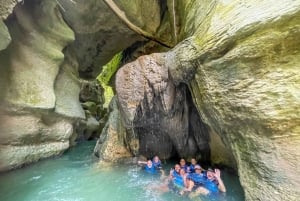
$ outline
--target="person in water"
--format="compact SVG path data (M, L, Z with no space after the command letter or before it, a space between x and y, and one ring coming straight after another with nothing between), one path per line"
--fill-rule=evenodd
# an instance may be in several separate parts
M172 190L181 194L181 191L183 191L183 189L187 188L187 174L184 169L180 168L180 164L176 164L173 170L172 168L169 175L170 176L165 179L164 179L163 183L155 188L156 189L160 191L161 193L163 192L167 192L171 190ZM152 189L154 189L153 187Z
M154 156L152 160L152 162L155 168L158 169L162 169L161 162L161 161L158 156Z
M144 161L138 161L139 164L144 164L144 167L143 167L146 172L151 173L156 173L156 169L151 160L147 160L146 164Z
M186 163L185 159L181 158L180 161L180 168L185 170L185 172L188 172L188 167Z
M194 173L190 173L187 178L188 182L188 187L184 190L189 192L196 189L201 186L203 186L204 183L207 178L206 177L201 166L199 165L195 165L194 169L195 171Z
M208 169L206 173L206 178L205 176L202 182L201 180L201 185L197 186L195 190L195 193L191 196L194 197L200 195L210 195L215 194L219 192L221 192L225 193L226 191L225 185L224 184L221 178L221 173L219 169L214 169L216 170L210 169ZM189 185L189 191L192 190ZM192 181L191 183L188 184L192 184Z
M159 170L162 169L161 161L160 160L158 156L154 156L152 160L152 163L155 168L155 169ZM138 164L145 164L145 165L149 162L147 161L138 161Z
M147 185L147 189L154 191L160 194L163 193L169 192L171 190L169 189L174 189L175 183L179 185L177 186L181 186L182 185L182 181L184 181L183 179L181 182L181 173L183 176L183 172L179 173L181 169L179 164L176 164L170 171L169 175L167 176L163 173L161 176L161 183L159 184L152 184L148 186Z
M195 166L198 165L196 160L197 159L193 158L191 159L191 163L189 167L188 168L188 173L195 173Z
M212 170L214 169L208 169L206 175L207 175L207 179L205 183L204 184L204 188L206 188L209 192L210 193L214 193L221 192L225 193L226 191L226 189L224 183L221 178L221 171L218 169Z

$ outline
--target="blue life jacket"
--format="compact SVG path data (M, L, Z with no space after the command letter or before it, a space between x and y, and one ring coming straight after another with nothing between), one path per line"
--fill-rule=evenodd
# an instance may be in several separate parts
M153 164L151 168L146 165L144 168L146 172L154 174L152 173L156 173L156 170Z
M184 187L184 180L182 176L175 171L174 171L172 175L173 175L174 179L173 180L174 184L180 187Z
M193 181L196 185L204 184L205 183L207 179L206 178L202 173L200 174L194 173L190 173L192 174L189 174L188 178Z
M160 161L156 162L155 163L153 159L152 163L153 165L156 169L160 169L161 167L161 162Z
M190 163L189 169L190 173L195 173L195 165L191 164ZM197 163L196 165L198 165Z
M218 185L217 181L213 180L213 181L207 179L205 183L204 182L204 187L212 193L217 193L219 191L218 186Z
M182 166L180 166L180 168L185 170L186 174L188 171L188 166L186 165Z

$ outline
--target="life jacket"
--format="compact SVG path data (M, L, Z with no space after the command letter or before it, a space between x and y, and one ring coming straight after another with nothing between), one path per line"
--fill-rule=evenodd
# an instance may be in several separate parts
M184 180L182 176L175 171L174 171L172 175L173 177L173 181L176 186L180 187L184 187Z
M156 169L155 168L153 164L151 167L150 166L149 168L147 164L144 168L146 172L151 173L156 173Z
M218 186L218 182L215 180L209 180L207 179L204 184L204 187L212 193L217 193L219 191Z
M195 165L191 164L190 163L189 170L190 173L195 173ZM196 165L198 165L197 163Z
M156 169L160 169L161 167L161 162L160 161L156 162L155 163L153 159L152 163L153 165Z
M200 174L194 173L190 173L192 174L189 174L188 178L193 181L196 185L204 184L207 179L206 178L202 173Z
M180 166L180 168L185 170L186 174L188 171L188 166L186 165L182 166Z

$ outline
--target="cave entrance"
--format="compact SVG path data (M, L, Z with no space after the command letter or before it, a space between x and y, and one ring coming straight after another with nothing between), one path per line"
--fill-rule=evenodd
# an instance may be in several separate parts
M210 148L209 144L210 140L209 129L203 122L193 102L192 97L187 85L183 83L176 87L175 90L174 102L171 109L166 112L163 108L163 101L161 96L158 96L153 99L154 103L153 102L154 107L150 108L148 104L148 101L145 97L144 101L138 109L133 123L134 127L134 130L130 129L128 132L131 138L138 138L139 142L139 154L150 158L157 154L161 159L178 158L184 158L188 159L195 158L203 164L210 164Z

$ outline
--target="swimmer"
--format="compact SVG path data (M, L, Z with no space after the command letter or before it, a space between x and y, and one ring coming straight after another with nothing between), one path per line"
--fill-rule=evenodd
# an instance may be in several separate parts
M151 160L147 160L146 164L144 161L138 161L138 164L143 164L144 166L144 170L149 173L156 173L156 169L153 164Z

